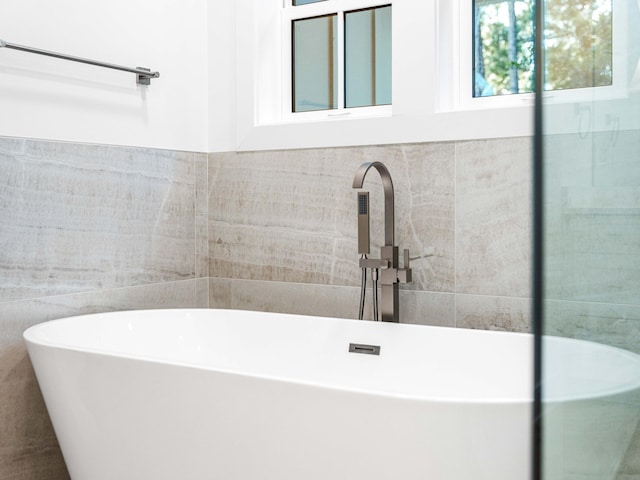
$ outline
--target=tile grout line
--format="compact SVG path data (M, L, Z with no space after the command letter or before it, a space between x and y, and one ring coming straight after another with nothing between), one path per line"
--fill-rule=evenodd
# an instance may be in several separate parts
M453 249L453 256L454 276L453 280L454 286L454 313L453 311L454 319L454 326L458 329L458 322L457 299L458 294L457 287L457 244L458 229L457 188L457 168L458 146L458 142L455 140L454 145L453 172L453 210L454 214Z

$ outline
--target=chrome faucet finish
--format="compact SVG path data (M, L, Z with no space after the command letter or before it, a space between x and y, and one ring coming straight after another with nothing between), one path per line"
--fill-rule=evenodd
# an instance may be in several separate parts
M391 176L386 166L380 162L368 162L362 164L358 169L353 180L353 189L361 189L366 176L371 167L375 168L381 177L384 193L384 220L385 244L381 249L380 259L361 258L359 264L362 269L370 268L374 270L380 269L381 299L380 312L381 310L382 321L393 322L399 322L399 283L408 283L412 281L411 269L409 265L409 249L404 249L404 267L400 269L398 247L394 245L394 190ZM359 227L359 237L362 232Z

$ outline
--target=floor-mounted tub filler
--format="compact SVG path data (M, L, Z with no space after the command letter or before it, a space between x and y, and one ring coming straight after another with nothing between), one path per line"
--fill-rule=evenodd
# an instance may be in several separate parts
M532 339L531 335L243 311L181 309L119 312L67 318L37 325L24 332L27 345L72 480L336 480L357 479L380 480L521 480L529 477L530 466L532 375ZM587 342L559 339L548 342L546 356L556 356L549 365L560 365L557 356L566 356L572 367L549 379L550 391L557 388L557 404L579 403L631 390L640 384L640 360L628 352Z

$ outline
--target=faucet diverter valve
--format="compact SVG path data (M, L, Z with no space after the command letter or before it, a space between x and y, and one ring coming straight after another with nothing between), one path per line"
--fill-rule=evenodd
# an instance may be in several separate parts
M360 319L363 315L365 289L366 283L366 269L372 269L374 306L374 320L378 320L377 283L379 277L381 286L381 305L382 321L399 322L399 296L398 283L411 283L412 279L411 270L409 266L409 249L404 249L404 267L400 269L398 258L398 247L394 245L394 193L392 180L389 171L382 162L368 162L363 164L358 168L353 181L353 188L358 189L362 188L366 174L372 166L378 171L382 180L385 201L384 216L385 244L381 249L380 259L370 259L366 257L370 252L369 223L369 192L358 192L358 250L361 255L359 264L363 271L363 276L360 307Z

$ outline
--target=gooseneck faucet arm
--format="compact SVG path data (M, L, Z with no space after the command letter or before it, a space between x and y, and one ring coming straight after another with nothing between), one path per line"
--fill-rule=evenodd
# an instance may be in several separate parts
M385 231L385 246L394 246L394 189L392 179L390 173L384 164L376 161L362 164L357 171L353 180L353 189L359 189L363 187L364 180L370 168L374 167L380 175L384 191L385 205L385 215L384 219Z
M390 172L384 164L376 161L362 164L358 169L353 180L353 188L358 189L362 188L366 176L371 167L375 168L381 177L385 200L384 215L385 244L381 249L380 259L369 259L365 256L360 259L360 267L364 269L369 268L373 269L373 277L378 278L377 272L380 268L381 300L381 312L383 321L394 322L399 322L399 296L398 283L411 283L411 270L409 266L409 252L405 249L404 256L404 268L399 268L398 253L398 247L394 245L394 190ZM359 236L363 233L359 227ZM374 289L378 288L374 282Z

